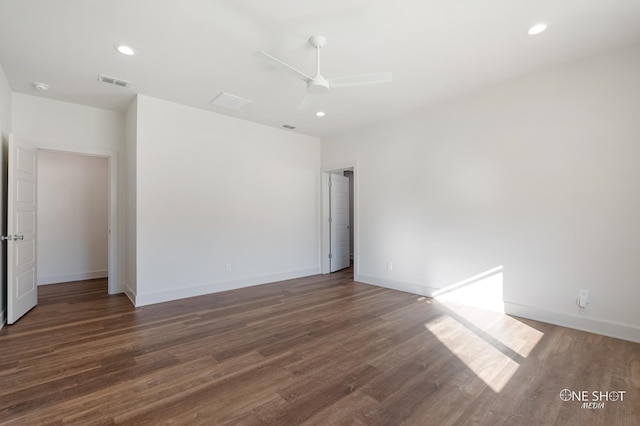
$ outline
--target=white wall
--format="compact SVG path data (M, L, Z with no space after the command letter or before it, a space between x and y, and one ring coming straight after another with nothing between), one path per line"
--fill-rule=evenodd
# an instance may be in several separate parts
M358 161L359 218L359 255L356 278L363 281L427 294L500 265L504 267L504 295L507 310L519 315L640 341L640 217L640 48L636 47L603 55L509 82L401 118L322 140L322 166ZM591 303L582 316L574 303L579 289L591 290ZM387 261L393 262L393 271L385 270Z
M123 238L119 238L118 224L124 224L126 211L126 175L124 166L118 166L118 159L124 157L125 145L125 117L123 113L52 100L18 93L13 93L12 131L16 136L31 143L37 148L114 157L110 161L110 180L117 183L109 194L111 205L117 205L119 210L113 213L115 217L111 231L112 238L116 241L118 256L111 260L118 271L117 276L110 275L109 279L119 283L119 288L124 285L125 243Z
M352 262L354 258L354 201L354 178L352 170L343 171L343 175L349 179L349 230L350 258Z
M47 148L55 148L61 146L83 148L90 147L95 149L116 150L124 146L124 113L64 102L18 93L13 93L13 129L14 133L24 139L40 142Z
M137 202L137 287L136 304L140 305L318 273L319 269L319 201L320 143L318 139L144 96L138 96L136 180ZM226 264L231 264L231 271L226 271Z
M10 88L2 67L0 65L0 177L0 233L4 233L6 229L5 201L6 197L7 153L8 136L11 131L11 122L12 96ZM0 244L0 328L5 324L6 300L6 279L5 275L6 265L4 264L6 244Z
M38 238L37 245L37 256L38 260L37 281L39 285L97 278L108 277L108 204L109 166L107 158L92 156L70 154L44 150L40 150L38 154L37 197L38 212L37 221Z
M125 252L127 261L125 267L125 276L124 291L135 305L137 290L137 247L136 243L137 237L137 187L137 173L136 169L137 153L137 96L127 110L125 127L126 139L125 160L126 180L123 193L126 193L126 220L124 228L124 238L126 247Z

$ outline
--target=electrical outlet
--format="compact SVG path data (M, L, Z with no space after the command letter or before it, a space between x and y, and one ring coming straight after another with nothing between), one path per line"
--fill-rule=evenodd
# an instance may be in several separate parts
M225 270L226 272L230 272L232 269L232 265L230 263L226 263L228 264L225 264Z
M393 266L392 262L387 262L386 267L387 267L387 271L391 271L393 270Z
M578 307L582 309L586 308L588 303L589 303L589 292L590 291L581 289L578 296L577 303Z

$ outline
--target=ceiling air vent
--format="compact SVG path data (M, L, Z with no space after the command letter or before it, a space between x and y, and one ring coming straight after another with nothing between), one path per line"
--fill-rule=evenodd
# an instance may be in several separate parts
M283 126L282 124L282 127L290 130L293 130L297 127L288 124L284 124Z
M210 101L210 104L228 109L234 110L238 110L243 107L247 105L252 103L252 101L241 97L224 92L220 92L214 99Z
M109 76L103 74L99 74L99 81L110 84L116 85L117 86L126 87L131 83L128 81L117 78Z

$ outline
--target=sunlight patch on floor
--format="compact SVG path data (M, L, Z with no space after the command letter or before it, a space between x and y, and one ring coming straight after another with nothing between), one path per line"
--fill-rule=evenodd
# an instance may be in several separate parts
M444 316L425 324L426 328L479 378L495 392L500 392L519 368L519 364L503 353L488 342L451 317Z
M439 304L447 309L452 317L457 318L462 324L473 328L476 334L483 334L494 341L495 344L502 345L521 356L526 358L536 346L543 337L544 333L526 324L517 318L512 317L506 314L483 309L467 305L444 301L440 301Z
M501 328L506 331L498 336L499 330L492 331L493 335L499 339L504 344L513 350L521 356L526 358L536 346L543 337L544 333L523 323L516 319L505 315L501 320Z

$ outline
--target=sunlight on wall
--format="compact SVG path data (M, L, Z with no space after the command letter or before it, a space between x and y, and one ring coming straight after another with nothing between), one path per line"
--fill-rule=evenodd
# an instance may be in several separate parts
M503 266L498 266L491 269L444 288L433 293L433 297L441 301L447 301L469 305L498 312L504 312L503 285Z

